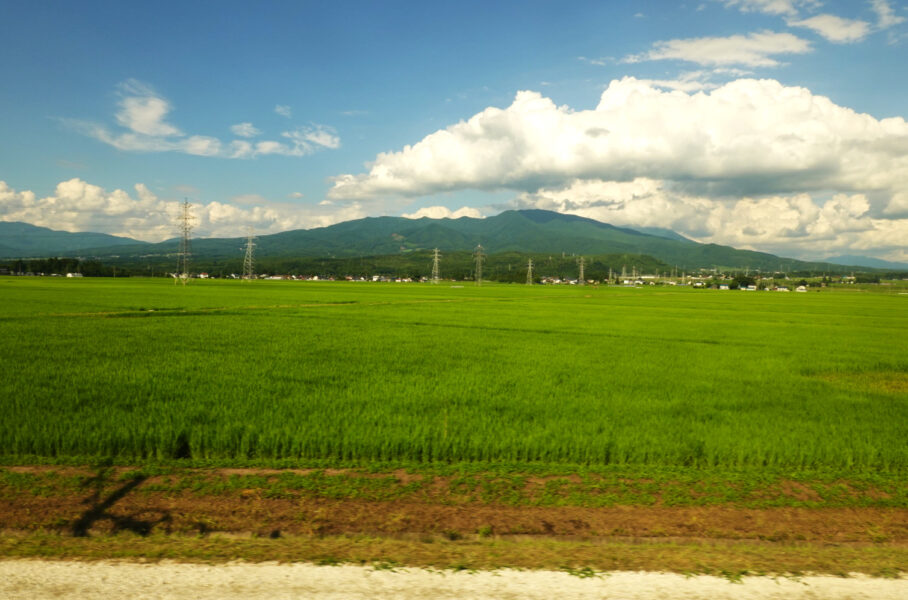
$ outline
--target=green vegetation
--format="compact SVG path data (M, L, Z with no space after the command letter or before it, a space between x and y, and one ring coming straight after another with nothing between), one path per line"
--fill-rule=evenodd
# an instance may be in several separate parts
M652 467L822 469L899 473L908 468L908 334L907 297L895 294L841 293L787 294L648 289L398 284L202 281L183 287L166 280L0 278L4 311L0 321L0 452L8 456L61 462L109 457L122 462L187 460L225 464L274 463L366 464L376 460L427 464L469 462L532 464L645 465Z
M25 260L19 259L11 260L6 263L0 263L0 267L6 267L12 275L22 273L50 275L64 275L68 273L78 273L88 277L100 277L129 276L129 271L121 268L119 274L116 267L111 265L104 265L96 260L86 260L74 258L54 258Z
M302 275L342 279L346 276L370 278L375 275L397 278L427 278L432 274L432 251L414 251L402 254L349 258L313 258L301 257L256 259L256 271L261 274ZM533 259L537 281L544 275L564 279L577 279L579 271L577 256L525 254L511 252L488 255L484 264L483 279L500 282L525 283L527 260ZM671 267L649 256L632 254L586 255L585 278L606 281L610 268L616 278L623 268L630 273L634 269L641 273L666 273L671 271ZM461 281L474 278L474 261L472 252L461 251L444 254L443 278ZM140 261L119 260L120 270L139 275L162 274L173 270L175 261L164 256L155 259L145 258ZM242 257L222 260L201 258L194 262L194 269L220 278L242 272Z
M908 490L899 476L845 471L839 473L808 471L795 473L773 469L749 470L625 467L588 467L572 465L559 476L557 466L547 465L547 474L540 476L526 472L506 473L490 464L460 464L440 468L436 465L410 465L404 478L384 465L382 472L360 469L256 470L246 473L163 465L93 471L84 468L60 467L28 471L0 468L0 501L21 502L24 496L47 497L66 497L83 493L89 480L103 480L108 493L134 478L145 481L137 494L160 494L170 497L221 497L240 496L252 490L261 498L351 500L452 505L485 505L527 507L612 507L616 506L697 507L719 506L752 509L785 508L908 508Z
M309 561L322 565L356 564L369 565L378 570L404 565L454 571L505 568L561 569L579 576L588 576L607 571L667 571L689 574L708 574L734 579L747 575L772 574L797 577L806 573L827 573L846 577L855 572L880 577L897 578L908 557L903 546L846 546L835 544L770 545L745 543L717 544L711 542L635 541L506 540L488 539L448 540L443 535L423 541L366 536L268 537L204 537L155 534L145 537L128 534L98 537L75 537L45 533L0 537L0 555L46 559L108 560L112 559L149 561L168 560L203 563L220 563L242 560L250 562L274 561L285 562Z

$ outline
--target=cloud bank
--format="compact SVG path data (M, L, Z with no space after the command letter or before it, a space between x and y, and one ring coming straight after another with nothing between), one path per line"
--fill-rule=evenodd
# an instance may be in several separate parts
M671 180L715 194L763 194L825 190L872 192L880 198L880 211L895 192L908 186L908 125L903 118L877 119L834 104L802 87L787 87L774 80L736 80L707 93L667 92L631 77L610 83L594 110L574 111L532 91L521 91L507 109L490 107L466 120L434 133L400 151L379 154L366 174L336 176L329 194L332 199L362 199L389 194L413 196L460 189L509 189L530 191L578 178L623 181L641 177Z
M489 107L469 119L450 126L398 151L379 154L365 173L336 176L328 196L337 201L361 201L390 196L412 197L466 189L515 190L521 205L550 206L562 211L584 213L610 222L671 227L700 239L805 254L816 241L818 248L861 250L873 248L875 238L888 257L904 260L908 203L908 126L902 117L878 119L836 104L801 87L789 87L773 80L739 79L707 92L665 91L652 82L627 78L610 83L595 109L575 111L533 91L521 91L507 109ZM660 193L645 192L646 201L620 201L620 211L609 203L643 181L659 187ZM762 216L782 209L798 213L785 228Z
M181 200L160 198L141 183L134 185L134 195L119 189L110 191L76 178L58 184L52 195L40 198L30 191L16 191L0 180L0 220L25 222L58 230L102 232L155 242L178 236L177 222ZM228 202L212 202L195 204L192 210L196 218L195 235L199 237L239 237L251 225L259 234L272 233L294 229L326 226L338 222L365 216L361 206L355 203L339 207L325 208L270 202L257 195L235 197Z
M643 178L625 182L615 182L596 180L575 180L563 187L522 193L515 199L515 206L522 208L538 208L583 216L620 226L667 227L703 243L714 243L796 257L814 259L841 253L861 253L897 261L908 261L908 219L877 218L871 215L869 199L863 194L836 194L822 202L807 193L740 198L732 201L685 193L666 182Z

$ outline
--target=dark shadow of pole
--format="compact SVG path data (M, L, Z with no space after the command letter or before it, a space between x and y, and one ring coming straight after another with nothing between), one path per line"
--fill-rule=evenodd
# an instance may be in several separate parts
M114 532L126 530L145 536L149 534L154 526L163 522L170 522L170 515L166 512L157 520L141 520L129 515L121 516L109 514L108 510L125 497L147 479L146 475L137 474L111 493L107 497L102 499L104 485L111 477L113 470L108 466L100 466L97 474L84 482L83 487L91 485L95 488L91 495L84 502L92 505L73 523L71 530L72 535L76 537L88 537L90 529L99 520L112 520Z

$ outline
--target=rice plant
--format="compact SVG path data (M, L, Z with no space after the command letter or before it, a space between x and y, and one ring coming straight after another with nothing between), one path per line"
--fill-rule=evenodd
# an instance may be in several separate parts
M471 462L486 461L711 467L759 467L903 470L908 464L908 309L905 296L855 293L785 294L652 289L498 286L466 287L390 284L208 281L183 287L161 280L81 280L0 278L0 454L8 456L115 457L124 460L214 459L239 463L253 459L325 459L331 461Z

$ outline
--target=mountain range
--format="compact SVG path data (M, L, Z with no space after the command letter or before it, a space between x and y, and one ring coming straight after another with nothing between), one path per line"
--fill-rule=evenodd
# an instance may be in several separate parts
M825 262L842 265L857 267L867 267L876 269L895 270L904 270L908 271L908 263L895 262L859 255L840 255L826 258Z
M666 264L683 269L722 267L736 269L845 271L847 267L818 262L806 262L748 250L740 250L727 246L697 243L669 229L649 228L634 229L615 226L583 217L541 210L510 210L485 219L467 217L442 219L390 217L370 217L307 230L296 230L261 236L256 239L256 257L286 258L295 257L341 258L403 254L438 247L442 252L471 251L480 243L486 253L515 253L553 255L643 254L651 256ZM0 223L0 256L10 257L63 255L88 257L137 263L163 258L178 251L178 239L149 243L103 234L57 232L20 223ZM223 261L242 257L245 238L203 238L192 240L193 260Z
M25 223L0 221L0 257L5 258L63 256L89 249L106 248L125 245L137 246L147 244L134 239L99 233L81 232L75 233L54 230Z

